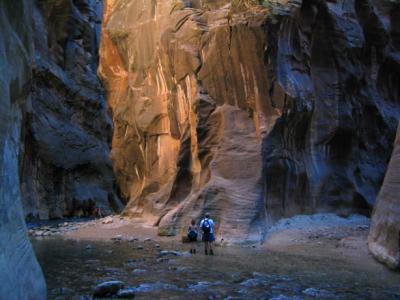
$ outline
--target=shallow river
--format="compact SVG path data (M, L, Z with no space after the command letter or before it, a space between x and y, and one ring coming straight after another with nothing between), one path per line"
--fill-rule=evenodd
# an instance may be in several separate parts
M365 268L334 259L312 259L301 256L270 252L255 248L216 248L216 256L204 256L199 245L197 255L189 255L180 243L160 244L162 250L179 250L182 256L171 254L160 256L160 250L154 241L141 242L137 241L131 243L97 242L66 240L59 238L46 238L44 239L31 239L47 281L49 299L89 299L94 287L99 283L110 280L121 280L129 287L136 288L136 299L321 299L400 299L400 274L392 272Z

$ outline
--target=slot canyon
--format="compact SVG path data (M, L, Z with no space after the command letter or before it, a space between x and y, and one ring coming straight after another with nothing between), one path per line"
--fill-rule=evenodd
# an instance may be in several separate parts
M400 293L400 170L400 0L2 0L0 4L0 118L0 299L87 299L108 298L169 299L399 299ZM200 242L188 243L188 228L193 220ZM214 250L204 250L200 241L210 235L215 237ZM206 214L215 222L209 234L203 226Z

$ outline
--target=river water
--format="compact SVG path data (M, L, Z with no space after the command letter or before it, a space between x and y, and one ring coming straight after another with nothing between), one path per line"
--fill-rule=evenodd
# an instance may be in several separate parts
M90 299L94 287L101 282L112 280L120 280L136 290L136 299L322 299L400 299L400 274L382 269L377 270L356 265L334 258L328 260L273 252L258 248L229 247L216 249L214 256L205 256L201 250L201 245L198 246L198 255L189 255L181 243L171 242L158 245L154 241L114 242L93 242L70 240L59 238L33 238L32 242L47 281L49 299ZM179 253L166 254L159 249L179 251Z

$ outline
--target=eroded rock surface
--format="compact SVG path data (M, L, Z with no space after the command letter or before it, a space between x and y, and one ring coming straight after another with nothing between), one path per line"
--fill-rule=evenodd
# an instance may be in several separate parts
M18 164L21 148L20 137L22 113L22 107L26 102L29 95L29 85L31 78L30 62L32 53L31 48L31 28L30 24L32 8L29 1L22 0L17 2L6 0L0 2L0 121L0 252L0 299L46 299L46 289L42 272L35 258L30 244L27 237L21 200L18 171Z
M400 111L399 106L399 6L393 1L374 1L359 0L355 1L303 1L302 7L279 22L279 29L271 27L273 40L268 40L273 56L275 77L285 91L285 105L282 117L278 121L270 135L264 138L263 144L264 180L264 194L268 214L273 221L283 215L293 215L299 211L312 212L319 210L353 211L368 214L373 206L383 178L391 151Z
M90 214L95 206L99 207L104 215L116 210L120 210L122 205L116 193L111 163L109 156L112 131L112 124L109 117L102 87L97 77L98 53L102 13L102 1L74 1L64 0L51 2L39 0L35 2L32 16L35 54L33 62L33 85L31 95L24 121L24 155L22 163L21 184L25 214L29 218L47 219Z
M172 235L178 233L182 224L200 216L205 210L210 211L216 220L220 231L226 238L235 235L251 238L260 234L254 225L263 219L263 201L258 180L261 174L261 138L269 129L279 115L282 102L273 102L269 92L268 69L264 62L266 39L264 31L265 11L260 8L253 10L251 14L242 13L233 15L227 1L209 2L210 10L198 1L107 1L105 7L100 73L108 90L115 128L112 147L112 157L115 173L123 196L128 203L124 211L127 215L143 217L159 226L159 234Z
M389 159L400 110L398 104L398 58L399 28L396 4L392 1L270 1L268 8L233 9L227 1L162 1L110 0L105 2L104 22L99 72L106 86L115 128L112 145L113 166L122 195L127 204L125 214L143 218L159 226L159 234L175 235L190 218L197 218L208 210L216 220L219 234L226 239L260 239L265 224L285 216L322 211L369 213L374 203Z
M368 243L370 251L377 259L393 269L400 269L400 201L399 197L400 189L400 179L399 175L400 167L400 130L398 130L391 159L388 168L382 187L379 193L376 205L372 216L372 220Z

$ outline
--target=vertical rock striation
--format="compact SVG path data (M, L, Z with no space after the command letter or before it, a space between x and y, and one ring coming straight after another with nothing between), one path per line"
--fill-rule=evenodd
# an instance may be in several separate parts
M311 1L302 2L301 7L288 16L280 18L278 25L268 28L272 38L269 42L276 80L285 92L285 103L282 116L270 134L263 139L263 155L264 195L268 214L271 220L301 212L333 211L369 213L373 206L387 166L400 113L398 85L400 81L399 62L399 6L392 1L353 0L349 1Z
M398 86L399 79L398 60L399 26L396 2L362 0L340 1L310 0L269 1L266 8L255 6L250 8L232 7L229 1L167 1L107 0L105 4L99 72L105 84L115 128L112 145L113 166L122 195L127 204L125 211L127 215L141 217L159 227L159 234L176 234L188 219L198 217L205 211L209 211L217 221L218 231L224 238L257 240L261 237L263 226L284 216L322 211L370 213L385 172L400 112Z
M37 0L33 10L33 28L35 56L33 62L33 73L34 77L31 97L24 120L24 155L22 165L21 183L25 215L30 218L46 219L89 214L96 205L106 214L122 208L122 204L116 194L113 174L109 156L112 131L112 125L107 109L102 87L96 75L98 62L98 48L100 36L102 5L102 1L75 1L63 0L50 2Z
M114 132L112 147L112 157L114 169L123 197L127 202L126 214L143 218L159 226L159 233L167 235L178 233L181 226L191 218L197 218L207 209L216 220L220 231L226 238L237 236L252 239L259 239L264 212L259 181L261 173L261 138L269 129L279 114L280 102L273 102L269 94L269 85L267 67L264 63L264 53L266 42L263 26L265 19L265 10L257 7L249 14L243 13L233 14L227 1L121 1L106 1L99 71L108 92L108 100L113 112Z
M20 138L22 113L22 107L25 103L29 95L29 89L31 78L30 62L32 53L31 44L32 33L30 23L32 11L30 1L17 1L2 0L0 4L0 104L0 229L0 299L46 299L46 290L43 276L38 265L27 237L21 200L18 171L18 165L21 148Z
M393 269L400 269L400 200L398 196L400 192L400 180L399 176L400 166L400 130L398 130L393 152L383 184L378 196L377 202L372 216L372 220L368 243L370 251L377 259Z

